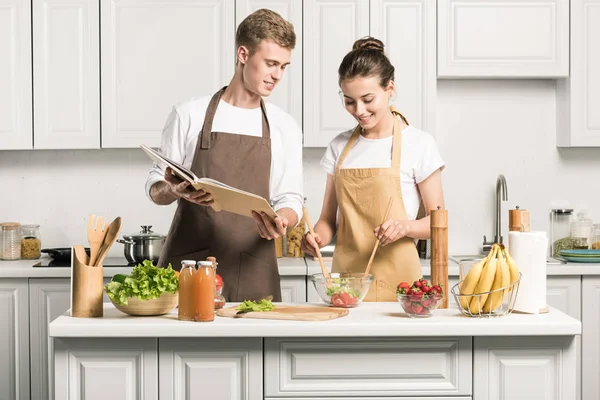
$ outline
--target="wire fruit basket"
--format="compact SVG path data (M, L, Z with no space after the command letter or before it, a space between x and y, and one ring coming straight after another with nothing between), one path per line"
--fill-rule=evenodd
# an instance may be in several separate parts
M460 294L460 287L463 282L462 280L451 288L451 292L462 314L472 317L486 318L503 316L508 314L513 311L518 292L520 281L523 275L519 272L519 279L507 286L486 292L470 294Z

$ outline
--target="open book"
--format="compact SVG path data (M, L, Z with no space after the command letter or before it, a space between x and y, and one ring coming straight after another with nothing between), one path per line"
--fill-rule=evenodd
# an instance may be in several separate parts
M176 176L183 180L188 181L196 190L202 189L211 194L214 201L212 208L216 211L225 210L237 214L252 217L252 211L264 212L273 219L277 216L267 200L262 197L252 193L235 188L213 179L207 178L199 178L189 169L169 159L148 146L141 144L140 146L153 161L159 165L170 167Z

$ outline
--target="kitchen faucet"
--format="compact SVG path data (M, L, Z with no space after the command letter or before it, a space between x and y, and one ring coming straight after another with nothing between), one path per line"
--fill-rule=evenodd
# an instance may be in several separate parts
M496 186L496 210L495 229L494 240L491 242L487 242L486 236L484 234L483 249L483 253L486 254L491 250L491 246L495 243L502 244L503 240L501 233L501 201L507 201L508 199L507 184L504 175L500 174L497 179Z

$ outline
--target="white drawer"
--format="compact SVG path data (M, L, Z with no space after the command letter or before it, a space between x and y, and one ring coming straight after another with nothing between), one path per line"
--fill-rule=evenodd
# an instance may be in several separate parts
M472 337L410 338L375 338L340 338L330 339L308 338L265 338L265 397L306 397L322 396L326 397L347 396L469 396L472 392Z
M360 397L352 398L352 400L472 400L472 396L468 396L464 397L463 396L459 397ZM321 397L316 398L312 397L295 397L294 400L348 400L347 398ZM267 397L266 400L287 400L289 399L279 397L277 398Z

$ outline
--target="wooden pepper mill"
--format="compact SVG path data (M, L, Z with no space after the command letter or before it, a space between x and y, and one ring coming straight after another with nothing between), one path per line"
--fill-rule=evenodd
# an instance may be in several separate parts
M518 204L515 209L509 210L509 231L530 232L530 215L528 210L520 210Z
M439 306L440 309L448 308L448 297L450 288L448 286L448 214L447 210L442 210L438 205L437 210L432 210L430 214L431 242L431 258L430 262L431 268L431 284L441 286L443 290L444 294Z

